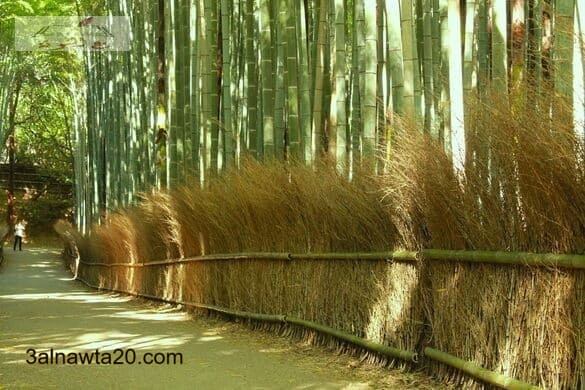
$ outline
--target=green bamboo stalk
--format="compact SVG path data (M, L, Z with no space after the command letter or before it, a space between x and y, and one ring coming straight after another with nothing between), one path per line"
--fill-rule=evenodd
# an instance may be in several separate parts
M295 160L302 160L303 154L303 148L299 120L299 100L298 65L296 27L295 19L299 17L296 2L289 3L285 0L280 0L280 10L281 18L285 27L285 38L286 56L287 58L285 72L287 98L286 115L288 142L290 157Z
M490 58L488 50L488 7L486 2L480 1L478 5L478 14L477 18L478 22L477 33L477 69L478 67L477 81L479 88L486 85L489 78L489 58ZM484 92L483 88L481 92Z
M309 30L310 42L310 51L309 56L311 58L309 67L311 75L310 91L315 91L315 77L316 61L318 46L318 34L320 22L320 10L321 0L308 0L309 4L310 14L311 15L310 20L311 22ZM311 93L311 109L314 103L313 98L313 93Z
M233 25L235 30L234 37L234 59L232 67L232 73L234 74L233 81L232 90L234 94L235 129L236 135L234 133L236 166L239 167L243 156L244 124L247 122L244 110L244 99L245 95L244 90L245 61L243 38L244 40L244 26L243 17L244 13L242 7L242 2L236 2L233 8L234 13L233 17L234 21Z
M330 32L329 43L329 48L331 52L329 55L330 61L329 65L333 73L330 80L332 97L331 95L328 119L327 118L326 137L327 143L325 147L330 160L335 163L337 163L336 157L337 151L337 99L337 80L338 66L337 62L338 58L337 53L337 40L338 6L339 0L332 0L330 6L329 28Z
M578 140L580 151L579 160L582 165L585 161L585 69L585 4L582 2L575 2L574 34L573 61L573 115L574 127Z
M386 14L388 18L388 33L389 55L389 59L391 71L392 85L392 95L393 111L401 115L406 115L406 110L404 96L404 77L402 40L401 27L401 20L400 13L395 11L400 8L399 0L390 0L386 2Z
M219 69L218 56L219 52L218 47L218 2L214 0L206 0L206 26L208 26L209 57L210 71L208 75L209 98L210 112L209 124L210 128L209 140L210 152L210 167L209 174L215 175L219 172L221 160L220 151L220 142L219 111L219 94L218 77Z
M376 21L376 0L364 0L364 25L365 47L363 61L365 62L364 77L364 94L362 98L364 110L363 113L362 131L363 137L363 151L364 157L370 159L374 157L374 151L376 147L376 98L377 94L376 90L377 46Z
M121 129L120 122L120 100L109 99L105 101L105 120L102 125L102 131L105 141L103 156L105 171L105 208L107 212L118 207L118 180L120 176L118 168L121 157L120 149L122 148L120 141L120 133ZM119 83L118 79L119 75L119 61L113 56L112 52L108 52L105 58L104 65L109 64L113 65L104 68L108 69L105 74L109 91L113 91L118 97L120 94ZM108 124L106 129L106 123Z
M170 0L165 2L164 15L165 35L165 39L166 99L166 127L168 130L166 155L166 184L169 189L176 185L178 176L177 167L177 141L178 131L177 127L176 82L175 80L176 76L175 65L176 67L175 48L176 48L174 34L174 14L175 0Z
M352 17L351 21L353 26L352 31L352 35L351 52L352 60L350 78L350 105L351 109L349 112L350 118L349 122L350 126L349 135L350 135L349 176L350 181L354 171L359 167L359 163L361 159L361 126L360 75L359 66L360 62L359 58L358 31L357 2L354 2L354 7L352 11Z
M346 41L345 32L346 28L345 23L344 0L335 0L335 8L336 18L335 23L336 47L335 75L336 117L336 159L338 171L345 173L348 165L347 156L348 143L347 134L346 93L347 95L345 78L346 70Z
M316 47L316 39L315 35L317 30L315 23L318 13L317 0L303 0L302 11L303 9L306 16L303 21L307 43L307 51L308 69L314 69L313 61ZM309 71L310 82L309 88L310 92L314 87L312 78L313 74Z
M191 155L192 170L194 177L199 179L201 184L205 178L202 174L204 170L201 157L205 153L201 151L202 118L202 91L201 87L203 78L202 76L201 55L205 46L201 44L202 39L200 39L205 33L200 22L200 14L201 10L199 4L202 3L198 0L191 0L190 13L190 23L192 27L190 38L191 53L190 64L191 72L190 85L191 95L190 93L191 117L190 123L191 125L190 132L192 157Z
M85 72L87 79L87 96L86 100L87 126L88 129L94 129L94 131L89 132L86 140L87 146L87 165L88 179L86 191L87 196L86 203L88 206L86 210L88 225L94 222L96 207L96 198L98 194L95 187L95 153L94 136L96 132L95 120L96 122L94 101L95 99L95 88L96 86L94 74L88 70L93 68L92 56L87 52L85 52L84 60Z
M225 162L227 167L233 166L234 162L234 128L232 117L232 96L231 89L233 84L231 71L232 69L232 36L231 32L232 24L230 8L231 1L226 0L222 0L221 5L222 46L222 94L222 105L223 126L225 133Z
M191 20L191 9L189 0L185 0L181 2L180 13L181 32L178 50L181 52L181 78L182 84L178 84L182 91L184 106L179 108L182 112L181 131L181 144L179 150L181 154L181 168L180 173L183 180L187 177L191 177L194 173L193 168L192 132L191 127L193 105L191 103L192 90L191 85L191 31L192 27Z
M213 77L211 67L212 58L211 51L211 30L209 26L210 14L210 0L199 1L199 21L198 25L201 26L198 42L199 46L199 61L201 65L200 73L201 83L201 104L199 141L200 145L200 179L201 183L205 183L211 169L211 123L212 119L211 98L211 90L213 82Z
M554 21L554 62L555 70L554 74L555 84L555 90L562 96L566 97L568 102L572 105L573 91L573 79L572 81L573 65L574 31L574 22L575 0L564 0L555 2L556 6Z
M246 14L245 18L246 28L245 52L246 58L247 84L247 105L248 117L247 130L249 134L248 145L249 152L253 157L258 157L258 114L257 110L258 94L258 76L255 46L254 44L256 35L256 31L254 17L254 12L255 0L246 0Z
M542 80L542 55L541 51L542 47L542 0L534 0L532 1L527 1L528 8L527 33L527 57L526 59L528 79L532 86L534 86L534 91L526 92L527 102L534 97L534 92L540 93L540 91Z
M260 19L261 41L261 73L262 95L263 152L264 158L268 160L273 159L275 155L274 128L274 96L275 74L273 64L273 50L270 11L270 4L269 0L260 0Z
M441 37L441 89L439 109L442 120L442 127L439 133L439 141L443 143L445 151L449 154L451 154L451 116L450 112L451 108L449 97L449 88L450 84L449 79L450 72L449 67L449 59L450 49L448 17L448 0L439 0L440 35Z
M465 160L466 156L464 107L463 92L463 75L461 51L461 40L460 5L459 0L449 0L448 11L449 35L450 46L449 55L449 88L451 124L451 144L453 167L455 172L461 177L465 171Z
M466 0L465 38L464 41L464 54L463 77L463 87L465 94L469 94L477 90L477 73L476 69L477 63L477 53L475 48L477 43L477 36L475 33L476 18L477 2L476 0Z
M529 384L483 368L471 362L460 359L456 357L432 348L427 347L424 351L425 356L458 369L473 377L501 388L513 390L536 390L540 388Z
M385 12L385 5L383 0L377 0L377 60L377 117L378 141L379 147L389 150L391 132L387 125L388 111L391 105L389 97L389 92L391 88L391 84L387 51L388 44L386 40L387 38L387 16ZM388 161L380 154L377 162L385 173Z
M334 77L333 70L333 58L335 55L333 41L335 13L331 0L328 0L329 4L327 7L328 11L326 18L327 27L325 37L325 59L323 62L323 77L324 81L323 86L323 99L321 102L321 107L323 107L323 149L324 157L328 152L330 147L328 134L329 124L329 112L331 109L331 102L333 95L333 81Z
M277 39L276 40L276 77L275 82L276 86L274 114L274 126L275 132L274 136L275 152L276 158L283 160L286 158L285 133L285 106L286 102L285 81L285 49L284 30L279 20L275 21ZM274 2L277 6L276 13L278 16L278 2Z
M491 70L492 74L492 83L495 90L501 92L503 97L508 91L508 66L507 43L508 38L507 25L507 0L494 0L492 6L492 52L491 50L492 62Z
M365 61L365 17L364 0L354 0L355 24L357 32L357 51L358 65L357 82L359 99L357 99L359 104L359 131L357 131L358 137L355 138L354 145L357 143L357 158L354 158L354 164L357 167L361 166L366 157L364 153L364 131L365 109Z
M312 139L312 146L315 156L320 156L322 153L322 140L323 118L323 109L322 105L325 79L324 73L326 44L327 15L329 4L329 0L321 0L319 10L319 17L317 37L317 48L315 58L315 69L314 76L315 82L313 104Z
M132 160L129 164L129 169L132 173L130 179L134 181L132 192L143 191L146 187L151 166L148 157L148 142L150 133L147 118L149 110L149 103L146 98L145 89L149 83L151 75L148 61L144 57L144 46L149 42L148 31L148 12L147 5L143 3L138 7L133 2L127 12L134 15L133 26L138 42L131 42L132 50L130 54L131 58L126 67L129 79L136 82L131 83L130 90L132 97L130 104L131 108L129 113L131 122L130 135L133 141L131 145L131 156ZM128 193L127 203L133 203L134 194ZM144 78L142 82L140 80L141 74ZM143 169L136 169L139 165ZM143 132L137 129L144 129ZM143 107L142 111L138 107Z
M432 24L432 0L423 0L423 74L424 96L424 119L423 123L425 132L435 136L437 130L433 128L436 124L434 117L435 113L434 103L433 76Z
M415 42L415 23L413 11L413 4L412 0L403 0L400 7L403 60L404 93L403 97L404 101L404 115L413 119L420 119L420 114L418 111L415 97L416 91L415 69L418 65L418 59Z
M307 30L307 26L310 26L310 13L306 14L305 0L298 1L299 9L299 15L296 19L298 49L299 71L298 77L300 94L299 99L299 112L300 128L302 140L301 144L303 149L302 158L307 164L311 165L314 161L314 152L312 149L312 136L311 132L312 118L311 91L311 75L308 70L311 69L311 63L309 55L310 51L308 47L310 41Z
M173 3L172 27L173 33L174 72L175 87L174 87L176 99L174 103L173 112L175 120L171 127L173 138L173 148L172 153L174 154L176 170L175 171L175 185L184 181L185 176L184 171L186 166L185 135L185 107L188 105L184 87L188 86L184 66L186 57L188 60L188 50L184 46L189 43L185 41L185 31L188 27L184 21L183 15L188 2L184 1L177 3Z
M432 81L433 87L433 118L434 122L431 126L431 137L438 142L441 140L443 129L443 107L441 98L445 80L443 79L442 58L442 41L440 4L440 0L432 0L431 34L432 36L432 73L433 77Z

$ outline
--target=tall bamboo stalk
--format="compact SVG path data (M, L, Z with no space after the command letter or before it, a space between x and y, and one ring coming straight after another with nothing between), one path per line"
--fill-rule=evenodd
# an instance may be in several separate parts
M500 92L505 95L508 91L508 64L507 43L508 39L507 18L507 0L494 0L492 6L492 46L491 57L492 61L491 65L492 79L492 83L495 90Z
M579 146L581 155L579 157L581 165L585 163L585 68L585 4L582 2L575 2L573 61L573 116L575 132L579 141Z
M254 8L255 0L246 0L246 14L245 18L246 28L245 50L246 60L247 82L247 105L248 117L247 130L249 135L247 148L252 156L258 157L258 109L257 105L258 97L258 76L255 45L256 28L255 21Z
M413 11L413 5L412 0L403 0L400 7L401 23L402 49L403 53L404 85L404 98L405 114L410 117L415 118L420 118L420 114L416 107L415 93L416 88L415 69L418 65L417 63L418 59L415 42L415 23Z
M286 68L285 74L287 89L287 99L286 114L287 134L290 157L296 160L301 160L303 155L302 143L299 121L299 99L298 70L297 43L296 24L295 19L299 17L297 2L290 4L283 0L281 0L280 11L285 28Z
M311 67L309 44L311 42L308 36L307 26L311 26L305 15L310 18L311 12L307 13L306 0L298 1L299 8L296 20L296 29L297 33L299 70L298 79L300 96L299 97L299 123L302 141L301 143L303 148L302 159L308 164L314 163L314 152L312 148L312 122L311 87L312 79L309 70Z
M448 23L448 0L439 0L440 35L441 37L441 88L439 109L442 120L442 125L439 134L439 139L444 145L445 150L449 153L451 153L451 107L449 95L449 85L450 87L449 78L450 74L449 65L450 45Z
M477 43L477 35L475 32L477 9L477 0L466 0L465 36L464 43L463 88L466 94L476 91L477 87L477 53L476 49Z
M336 131L336 158L338 169L346 172L348 162L347 158L348 146L348 135L346 105L347 105L346 98L347 93L346 88L346 80L345 76L346 72L346 26L345 24L346 16L344 11L345 5L343 0L336 0L336 67L335 71L336 83L335 87L336 93L337 128Z
M364 21L364 27L365 45L363 54L364 68L364 86L363 105L364 109L363 114L362 132L363 136L363 154L369 157L373 155L376 143L376 98L377 94L376 89L377 84L376 79L377 57L376 12L376 0L364 0L364 8L365 14Z
M312 140L313 149L316 155L320 155L322 151L323 109L322 105L324 84L324 68L326 45L326 39L327 17L329 2L328 0L320 0L319 17L315 61L315 68L314 77L315 81L313 105ZM358 2L363 0L356 0Z
M285 66L286 59L285 48L285 31L284 26L280 16L280 2L274 2L274 14L277 15L274 22L276 37L275 41L276 49L275 55L276 71L276 86L275 97L274 120L275 136L274 134L275 150L275 155L280 160L285 159L287 155L286 150L287 146L285 142L286 125L285 121L286 93Z
M463 90L463 75L461 51L461 46L460 4L458 0L449 0L448 9L449 37L450 44L449 57L449 93L451 105L450 109L451 121L451 142L453 166L456 173L460 175L464 175L465 161L465 128L464 113Z
M568 98L568 101L572 101L572 77L574 38L574 22L575 0L565 0L556 2L556 9L554 22L555 34L554 46L555 78L555 88L558 93Z
M389 59L391 72L392 86L392 97L393 111L401 115L406 114L405 110L404 89L404 76L401 25L401 17L399 12L395 11L400 8L400 4L399 0L390 0L386 2L386 7L385 11L388 18L387 28L388 28Z
M271 28L270 7L269 0L260 0L260 19L261 41L261 70L262 98L263 136L263 142L264 158L269 159L274 158L275 154L274 129L274 96L275 74L273 66L273 49Z
M432 31L432 0L423 0L423 74L424 96L424 121L423 123L425 131L431 134L436 134L437 130L434 128L436 125L434 103L433 68Z
M206 22L208 27L209 59L210 70L208 74L208 78L210 114L209 122L210 130L209 140L210 154L210 167L209 174L216 175L219 171L221 165L220 144L221 139L219 121L219 109L220 95L218 79L220 71L220 66L218 34L218 16L219 12L218 8L219 2L212 0L206 1Z
M349 96L351 109L349 113L350 117L350 143L349 168L350 166L349 178L351 179L354 171L358 168L358 164L361 159L361 106L360 69L360 53L361 47L358 43L358 37L361 37L358 26L359 21L363 22L358 15L360 11L363 18L363 9L358 7L359 3L354 1L354 7L352 10L352 17L351 21L353 25L351 51L352 60L350 78L350 85L351 91Z
M222 84L222 111L223 127L224 131L225 163L228 167L233 165L235 160L234 149L234 126L232 118L232 72L231 74L232 50L233 45L231 32L232 26L230 7L231 2L227 0L222 0L221 5L222 46L222 76L221 80Z

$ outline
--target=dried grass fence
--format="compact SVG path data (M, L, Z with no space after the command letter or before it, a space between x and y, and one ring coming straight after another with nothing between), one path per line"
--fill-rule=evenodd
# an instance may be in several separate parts
M289 165L247 163L239 172L215 179L205 190L194 184L170 193L148 194L137 207L112 215L107 224L96 228L91 237L76 237L80 258L94 266L81 264L78 277L98 287L264 315L283 315L323 325L392 348L432 356L437 349L507 376L546 388L573 389L585 387L585 280L582 257L585 247L584 147L573 133L569 114L562 101L533 97L528 108L513 100L468 111L474 127L469 129L467 171L457 176L448 157L435 143L405 122L395 128L392 150L384 179L367 179L358 174L351 184L326 167L311 168ZM426 359L422 364L437 378L469 389L485 386L447 365ZM300 328L273 322L264 326L344 348L336 340ZM199 261L181 261L173 265L148 263L164 259L200 257ZM407 249L390 262L378 253L391 249ZM389 364L405 364L372 352L370 359ZM399 261L409 250L421 254L415 261ZM316 253L337 253L334 260ZM556 121L553 128L549 115L554 110ZM221 255L250 252L250 256ZM528 255L522 252L550 253L546 255ZM484 251L500 251L495 257ZM364 255L339 255L358 252Z

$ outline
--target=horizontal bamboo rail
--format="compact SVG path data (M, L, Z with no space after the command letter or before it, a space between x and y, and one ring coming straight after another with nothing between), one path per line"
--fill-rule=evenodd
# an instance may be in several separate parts
M243 260L291 260L289 253L275 252L247 252L249 253L229 254L217 254L197 256L187 258L173 259L140 263L112 263L88 262L82 261L81 263L88 265L92 265L106 267L126 267L137 268L155 266L181 264L200 262L226 261Z
M359 252L353 253L304 253L300 254L276 252L255 252L232 254L217 254L142 263L94 263L80 260L80 264L91 266L116 267L139 267L162 266L199 262L245 260L278 260L283 261L306 260L352 260L398 262L416 262L422 260L533 266L538 267L557 267L575 269L585 269L585 255L575 254L546 254L523 252L477 251L424 249L419 251ZM216 312L236 317L259 321L292 324L320 332L363 348L383 355L408 361L418 363L418 356L416 352L402 350L369 341L324 325L284 315L276 315L262 314L240 311L209 305L174 301L155 296L114 289L107 290L174 304L179 304L188 307ZM474 378L505 389L516 390L529 390L540 389L535 386L489 370L441 351L427 347L424 351L424 355L429 358L458 369ZM90 287L100 290L103 288L92 285L78 277L78 279Z
M463 360L451 355L432 348L427 347L424 351L425 356L460 370L473 377L504 389L515 390L537 390L540 388L529 384L506 376L486 369L474 364L471 362Z
M585 269L585 255L575 254L546 254L523 252L481 251L446 250L432 249L424 249L419 251L358 252L352 253L304 253L300 254L277 252L254 252L231 254L216 254L177 259L139 263L106 263L81 261L84 265L110 267L130 267L134 268L214 261L255 260L284 260L288 261L301 260L352 260L398 262L415 262L421 260L445 261L498 264L505 265L519 265L541 267L556 267L576 269Z
M448 250L424 249L419 252L423 257L430 260L447 261L500 264L511 265L520 265L546 267L555 267L579 269L585 269L585 255L573 254L547 254L523 252L485 251L466 251Z
M292 324L314 330L347 342L368 350L387 356L417 363L418 359L417 353L396 348L376 343L324 325L284 315L276 315L255 313L224 308L219 306L172 300L147 294L109 288L103 288L92 284L77 276L77 279L89 287L99 290L105 290L134 296L177 305L181 305L195 309L210 311L236 317L265 322L284 323Z
M286 317L286 322L307 328L332 336L368 350L373 351L388 356L401 359L407 361L418 363L418 357L417 353L399 349L370 341L335 329L327 326L304 320L292 317Z

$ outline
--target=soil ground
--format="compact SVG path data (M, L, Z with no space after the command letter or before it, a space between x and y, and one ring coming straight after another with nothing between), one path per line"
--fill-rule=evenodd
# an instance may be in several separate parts
M123 295L98 293L73 280L63 266L57 249L25 247L22 252L15 252L8 245L4 250L6 259L0 268L0 388L71 388L146 389L150 388L231 389L344 389L389 388L402 389L421 388L428 389L442 387L423 375L375 367L360 363L357 359L263 332L254 332L241 325L189 314L174 307L133 299ZM80 354L91 353L98 349L101 364L69 364L55 363L58 351L68 359L80 359ZM145 364L154 357L169 364ZM117 364L107 364L109 356L112 363L123 354ZM53 349L53 364L50 363L50 349ZM178 353L182 354L182 364L178 364Z

